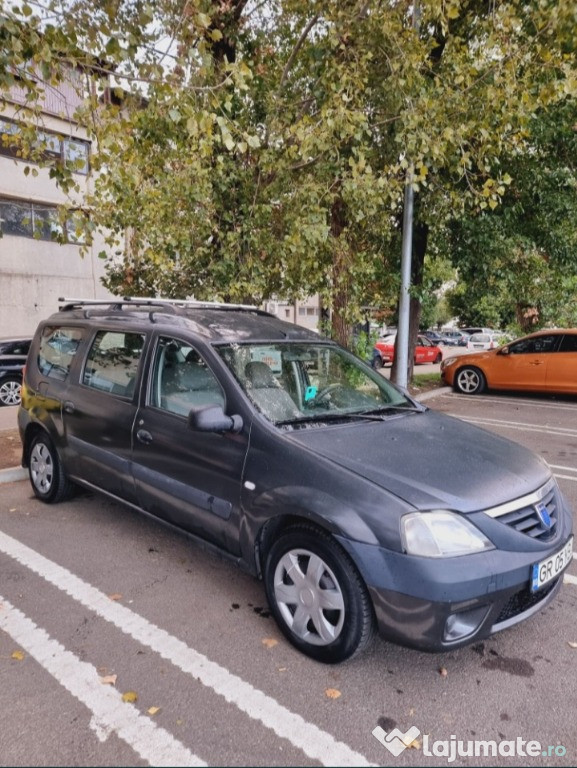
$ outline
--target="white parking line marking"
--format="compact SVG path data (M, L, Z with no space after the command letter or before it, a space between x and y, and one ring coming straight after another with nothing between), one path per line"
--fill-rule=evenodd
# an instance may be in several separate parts
M96 668L79 659L7 601L0 597L0 628L4 631L59 682L70 693L90 710L93 715L91 726L102 741L102 735L114 733L131 747L143 759L153 766L206 766L207 764L194 754L162 727L158 726L148 717L142 715L136 707L129 703L123 702L121 693L109 686L101 685Z
M577 437L577 430L559 427L543 426L536 425L519 422L515 422L503 420L475 417L466 417L455 414L450 414L466 422L480 425L481 426L495 426L523 431L543 433L545 431L550 435L569 437Z
M502 396L497 395L493 396L474 396L474 400L470 395L461 395L454 393L446 393L441 396L445 398L462 400L471 403L487 402L494 404L501 403L505 405L513 403L516 405L528 405L533 408L537 407L541 409L566 410L573 411L577 410L577 406L570 403L549 403L523 398L506 399Z
M556 478L569 480L573 481L577 481L577 477L554 473L554 475Z
M0 532L0 550L34 572L120 630L169 661L185 673L190 675L234 705L252 719L260 722L279 736L301 750L309 757L326 766L372 766L364 756L284 707L272 698L218 664L210 660L161 628L153 624L124 606L112 601L104 594L66 569L51 561L5 533Z
M577 473L577 467L570 467L566 466L549 464L550 467L556 469L573 472Z

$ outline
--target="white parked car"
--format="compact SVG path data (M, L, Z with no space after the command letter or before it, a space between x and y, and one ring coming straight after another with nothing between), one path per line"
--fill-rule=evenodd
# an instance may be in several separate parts
M489 332L485 333L476 333L470 336L466 346L470 350L485 350L497 348L504 343L505 339L504 335L502 333L494 332Z

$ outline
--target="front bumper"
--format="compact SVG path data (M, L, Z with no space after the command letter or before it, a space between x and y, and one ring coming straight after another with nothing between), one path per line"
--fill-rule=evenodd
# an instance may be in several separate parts
M380 634L384 638L401 645L431 652L441 652L476 642L526 619L550 603L561 588L563 573L536 592L532 592L530 579L533 564L557 552L569 538L570 530L564 530L559 542L542 552L510 552L496 549L468 556L443 559L421 558L345 540L340 541L359 566L372 600Z

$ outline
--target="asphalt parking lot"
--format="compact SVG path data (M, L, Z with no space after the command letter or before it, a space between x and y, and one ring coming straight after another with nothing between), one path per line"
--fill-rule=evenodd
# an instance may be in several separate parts
M83 494L64 504L46 507L33 498L27 481L0 485L0 705L2 728L0 765L407 765L576 765L577 753L575 670L577 662L577 562L572 563L557 601L527 622L471 647L439 655L419 653L377 640L366 654L336 667L320 665L302 656L284 641L268 612L262 585L229 563L142 516L95 495ZM446 389L426 404L520 442L542 455L550 465L566 497L577 512L577 399L501 395L459 396ZM371 733L379 726L384 732L418 730L413 747L394 755ZM458 756L458 751L477 750L478 755Z

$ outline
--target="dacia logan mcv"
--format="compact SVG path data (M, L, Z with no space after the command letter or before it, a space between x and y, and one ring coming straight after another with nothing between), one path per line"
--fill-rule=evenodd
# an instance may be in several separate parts
M527 618L554 599L573 553L572 515L546 463L520 445L424 407L336 343L254 308L152 299L126 299L109 302L64 300L58 312L39 325L27 361L19 417L24 459L35 495L48 504L65 500L77 485L98 491L208 543L263 580L272 613L289 642L314 659L334 664L365 648L375 627L389 640L424 650L443 651L477 641Z

